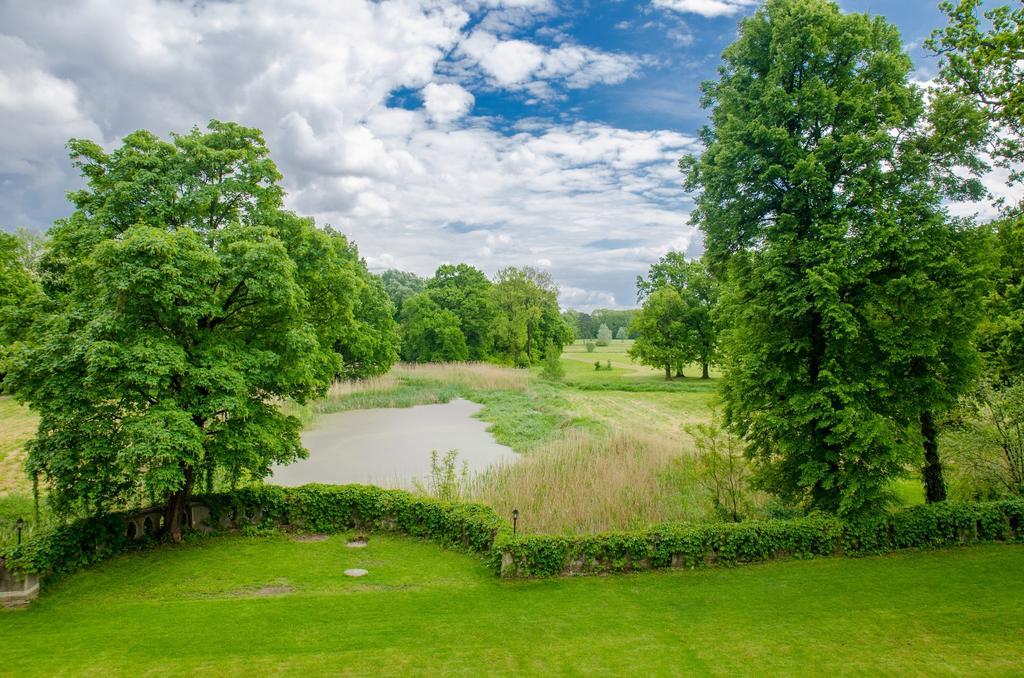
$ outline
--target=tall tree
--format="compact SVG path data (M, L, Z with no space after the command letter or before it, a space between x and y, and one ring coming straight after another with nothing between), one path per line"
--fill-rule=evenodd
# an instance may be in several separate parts
M497 314L495 322L495 351L498 358L519 366L527 366L541 359L545 348L549 342L561 347L572 341L572 330L562 317L557 303L558 289L549 275L530 267L517 268L507 267L497 272L491 294Z
M989 152L998 164L1010 170L1011 180L1018 181L1024 179L1024 119L1024 6L1008 4L994 7L982 12L982 0L959 0L955 2L944 1L939 6L947 15L949 24L934 33L926 45L942 57L939 80L943 93L961 97L970 101L972 106L958 106L959 117L971 120L979 112L984 123Z
M381 274L380 278L385 290L395 307L394 317L396 321L400 317L403 305L406 299L422 292L426 285L427 280L413 273L394 269L390 269Z
M715 361L718 339L718 331L714 315L719 296L718 284L702 261L698 260L688 261L682 252L670 251L650 268L647 278L637 277L637 297L641 302L659 287L671 286L679 293L683 307L683 321L688 330L685 337L687 353L695 356L702 366L702 378L709 379L709 366Z
M461 263L456 265L445 264L439 267L434 276L426 284L425 291L439 308L451 311L460 320L460 328L465 338L469 360L487 360L492 353L495 312L490 292L491 283L483 272L467 264Z
M321 394L345 364L332 342L342 337L341 326L352 319L351 295L358 279L337 252L335 239L282 209L281 177L258 130L216 121L166 142L143 130L128 135L111 154L90 141L74 140L68 145L87 185L69 196L76 210L52 229L50 245L40 264L46 309L8 360L6 386L41 415L38 433L29 446L28 469L43 476L56 507L66 513L96 512L156 495L165 501L164 533L178 540L191 493L203 474L220 473L232 478L264 478L274 463L286 463L304 455L298 420L281 412L276 403L285 398L301 400ZM323 292L342 294L342 300L323 298ZM305 252L328 255L312 261Z
M438 306L429 294L425 292L407 299L403 307L402 320L402 355L405 360L412 362L440 362L465 361L469 359L469 354L459 317L451 311Z
M665 380L671 380L673 368L687 363L693 358L693 354L688 352L686 338L688 331L684 321L685 308L681 297L675 287L662 287L655 290L647 297L643 307L634 317L631 327L637 338L628 352L630 356L643 364L658 368L665 368Z
M711 124L701 130L706 152L680 161L689 188L699 192L694 218L704 232L709 266L725 281L722 294L726 416L732 428L746 439L749 454L759 462L759 482L787 498L848 515L873 509L887 500L889 480L925 449L921 418L941 405L960 378L939 389L943 370L956 371L971 361L969 340L973 310L956 323L956 309L944 305L940 288L948 276L971 276L971 267L957 259L957 231L942 210L940 189L956 195L978 195L977 181L955 182L954 165L969 162L928 126L921 92L908 81L911 65L896 29L880 18L842 13L836 4L822 0L769 0L741 25L738 40L725 51L718 81L705 83L703 104L711 110Z

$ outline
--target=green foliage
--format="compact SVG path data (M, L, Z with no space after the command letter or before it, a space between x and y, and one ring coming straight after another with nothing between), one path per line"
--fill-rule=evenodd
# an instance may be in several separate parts
M167 533L177 538L180 509L201 477L219 473L234 480L265 477L272 463L286 463L303 456L298 420L282 413L274 403L284 399L302 400L322 394L335 375L386 370L395 355L390 317L378 328L375 319L391 314L389 304L379 305L364 266L345 238L283 210L280 177L258 130L215 121L165 142L144 130L129 134L112 154L85 140L70 141L72 159L85 178L85 187L68 195L77 210L51 230L49 246L39 265L45 298L27 337L8 357L6 387L40 414L39 432L29 446L28 468L46 482L54 509L64 514L97 513L155 496L168 505ZM369 326L380 332L361 344Z
M507 267L497 273L491 294L496 311L494 340L495 356L500 361L522 367L536 363L542 356L542 352L549 342L563 347L572 341L573 331L560 314L557 300L558 290L549 274L530 267L517 268Z
M413 362L440 362L465 361L469 359L469 353L459 317L450 310L440 308L427 292L408 298L403 306L402 321L402 359Z
M0 362L9 347L24 336L32 321L41 291L27 256L27 251L23 241L14 235L0 232ZM0 380L3 376L3 369L0 365Z
M1011 500L987 503L947 503L917 506L896 513L848 522L823 514L788 520L747 521L740 523L702 524L671 523L634 532L620 532L581 536L523 535L514 538L507 532L501 532L493 548L507 555L502 576L555 576L566 572L600 573L674 567L699 568L714 565L733 565L790 557L803 558L841 554L862 555L907 548L930 548L988 541L1020 541L1024 522L1024 501Z
M1024 210L1018 209L1008 213L992 225L992 236L989 242L992 246L991 259L993 263L993 288L984 303L984 316L979 326L977 342L986 362L986 372L996 379L1002 381L1024 377Z
M718 330L714 317L719 297L719 286L701 260L687 261L683 252L670 251L651 267L647 278L638 277L636 282L639 301L643 301L659 288L670 287L678 291L682 306L682 313L679 319L687 328L679 349L686 355L682 362L696 361L702 365L702 378L708 378L708 368L716 359Z
M557 345L553 342L549 342L545 350L543 369L541 373L544 378L556 381L563 379L565 375L565 371L561 361L562 346Z
M438 268L434 276L426 284L425 293L440 308L451 312L459 319L460 329L465 339L469 360L485 360L491 358L495 317L496 313L491 296L491 283L482 271L466 264L450 265L445 264Z
M461 470L457 468L458 451L452 448L442 458L435 449L431 454L431 467L429 476L424 484L417 482L416 487L417 491L440 500L449 502L462 500L469 485L469 474L468 463L464 461Z
M591 341L586 341L585 344L586 351L589 353L593 353L595 351L596 347L596 343Z
M613 334L617 334L620 329L626 328L627 332L627 337L632 337L629 333L629 326L635 316L637 311L633 309L622 310L616 309L594 309L590 315L591 334L587 335L591 338L596 338L598 329L601 325L605 325L610 329Z
M1024 7L1007 4L993 7L982 12L982 0L943 1L939 6L947 15L950 24L933 34L926 45L943 58L939 80L946 93L968 100L972 106L960 106L959 110L968 118L981 113L986 126L987 149L999 164L1010 169L1012 181L1024 179L1019 163L1024 160L1024 45Z
M699 191L694 218L704 232L708 266L725 281L722 296L725 415L758 463L759 482L789 500L848 515L877 510L888 500L889 483L921 450L925 416L949 406L974 375L978 365L971 340L983 287L972 246L974 235L945 215L941 199L952 191L949 177L968 151L945 148L928 124L921 92L908 81L912 66L896 29L880 18L842 13L836 4L819 0L770 0L741 24L739 39L724 52L720 80L704 84L704 105L711 109L711 124L701 132L707 152L681 161L689 189Z
M611 329L605 324L601 324L597 332L597 337L596 344L599 346L607 346L611 343L613 336Z
M711 496L714 508L721 518L738 522L748 513L750 501L748 482L749 472L744 458L742 441L723 428L713 412L710 422L686 427L693 439L701 483Z
M615 339L621 341L625 341L628 337L628 333L626 327L619 327L615 335Z
M398 320L401 316L402 308L405 300L423 291L428 281L413 273L394 269L390 269L381 274L380 278L385 291L395 307L394 319Z
M966 399L956 421L947 434L949 448L953 450L954 472L959 487L958 494L965 499L989 499L1004 496L1024 496L1024 379L1019 378L1008 383L983 383L973 397Z
M637 335L637 339L629 350L629 356L643 364L658 368L664 368L666 381L671 379L673 366L688 363L693 356L685 341L689 332L685 320L686 313L681 296L674 287L662 287L655 290L649 295L640 311L634 319L631 328Z

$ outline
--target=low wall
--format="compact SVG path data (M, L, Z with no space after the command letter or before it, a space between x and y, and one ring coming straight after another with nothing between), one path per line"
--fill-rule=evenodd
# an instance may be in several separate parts
M733 524L665 524L637 531L575 536L549 535L513 535L511 525L487 506L464 503L451 503L371 486L309 485L297 488L263 486L230 493L201 496L189 504L181 521L188 529L205 532L243 528L248 525L272 525L300 531L328 533L353 530L397 532L481 555L501 577L535 577L733 565L777 559L841 555L856 556L907 548L929 548L978 542L1021 541L1024 536L1024 500L1010 500L982 503L944 503L914 507L850 523L825 514L790 520L753 521ZM150 508L80 520L32 537L23 544L0 551L0 601L23 604L35 597L48 578L73 572L120 553L152 544L164 518L161 508Z

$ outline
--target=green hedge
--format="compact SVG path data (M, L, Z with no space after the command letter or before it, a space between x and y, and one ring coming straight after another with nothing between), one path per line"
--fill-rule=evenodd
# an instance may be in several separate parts
M493 548L502 553L498 570L502 576L550 576L566 573L603 573L674 567L696 568L719 564L731 565L790 557L800 558L846 554L856 556L909 548L929 548L985 541L1021 541L1024 522L1024 500L1007 500L987 503L946 503L918 506L868 520L846 523L832 516L819 515L791 520L752 521L734 524L666 524L639 531L577 536L523 535L514 538L502 532Z
M359 485L334 486L317 485L289 488L269 486L243 489L229 494L198 495L192 501L209 507L210 513L209 526L215 529L257 523L272 524L309 532L335 532L356 529L370 531L395 531L492 557L492 546L499 531L508 526L490 507L473 504L444 502L399 491ZM134 541L126 536L128 513L112 513L103 516L79 520L35 536L19 546L0 551L0 559L8 569L20 573L65 574L131 549L145 547L153 542L149 537Z
M512 535L511 526L488 506L445 502L400 491L357 485L309 485L297 488L265 486L223 494L197 496L194 501L209 507L211 528L263 523L309 532L394 531L486 556L497 574L508 577L551 576L567 573L604 573L676 567L694 568L715 565L733 565L781 558L871 554L906 548L928 548L983 541L1021 541L1024 530L1024 500L1011 500L983 503L945 503L914 507L868 520L845 523L832 516L817 515L791 520L754 521L732 524L665 524L638 531L576 536L542 535ZM66 574L124 551L152 544L152 539L132 540L125 537L127 514L116 513L71 523L38 535L0 554L7 568L19 573Z

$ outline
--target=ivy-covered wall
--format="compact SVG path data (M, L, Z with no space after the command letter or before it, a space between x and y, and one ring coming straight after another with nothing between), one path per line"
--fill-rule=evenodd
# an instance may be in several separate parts
M870 554L905 548L926 548L984 541L1021 541L1024 522L1024 500L1011 500L983 503L945 503L914 507L856 523L845 523L830 515L816 515L797 519L714 524L669 523L642 530L578 536L542 535L513 535L511 525L487 506L445 502L400 491L360 485L309 485L297 488L266 486L224 494L197 496L186 522L203 531L240 528L249 525L271 525L304 532L391 531L431 540L445 546L473 552L487 559L498 575L505 577L540 577L567 574L621 572L665 568L690 568L748 563L780 558ZM152 536L131 528L143 516L158 515L151 510L131 514L117 513L72 522L0 552L0 566L17 575L35 574L46 577L68 573L130 549L143 548L154 542Z

